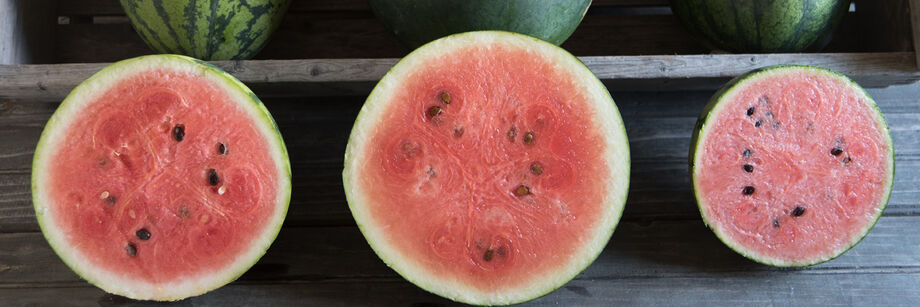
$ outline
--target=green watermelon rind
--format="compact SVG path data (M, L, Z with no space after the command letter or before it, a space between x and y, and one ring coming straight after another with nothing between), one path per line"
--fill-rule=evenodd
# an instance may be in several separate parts
M721 7L709 7L714 3L710 0L670 0L670 5L675 16L697 41L709 49L736 52L774 53L783 52L812 52L821 50L830 40L835 30L841 22L849 7L850 0L793 0L804 5L810 4L813 11L816 7L828 10L824 16L816 13L809 18L795 14L783 16L781 20L757 20L757 16L747 16L739 17L737 13L747 13L758 14L762 17L771 13L779 14L791 9L787 4L753 0L733 1L721 1L727 6ZM756 7L767 5L779 5L784 7L771 10ZM759 37L769 34L775 35L772 39ZM792 33L780 33L782 29L791 30ZM756 6L753 8L738 8L742 6ZM801 17L804 19L796 21L795 17ZM767 30L766 34L762 33L761 29Z
M38 223L47 242L67 266L86 281L110 293L141 300L174 301L203 294L236 280L261 258L279 233L288 209L291 193L291 171L288 152L275 122L262 102L243 83L217 67L193 58L179 55L148 55L116 62L100 70L74 88L57 109L46 124L34 153L31 184L34 209ZM55 132L61 132L77 122L70 120L81 112L81 107L91 101L124 75L138 72L148 68L158 68L162 67L182 69L213 81L224 89L255 121L261 133L272 147L279 174L279 181L276 211L267 225L274 225L265 228L263 234L252 243L252 249L210 280L205 280L207 276L193 278L193 282L169 286L158 286L143 282L135 282L125 278L111 278L114 274L103 270L95 271L92 264L79 258L79 252L70 249L63 234L54 225L53 218L46 207L47 202L42 191L46 149L53 150L56 139ZM139 283L149 291L140 291L132 288Z
M628 192L630 168L629 143L626 138L626 129L616 105L603 83L576 57L552 44L527 35L502 31L476 31L451 35L432 41L417 49L402 59L387 72L370 94L356 119L345 153L343 175L343 184L349 208L362 234L380 259L405 279L431 293L456 301L474 305L506 305L522 303L540 298L562 287L590 266L595 261L609 241L623 213ZM450 282L431 281L423 270L403 261L395 251L388 248L384 237L378 235L367 212L360 207L366 202L366 196L355 190L358 184L351 182L359 179L353 160L360 156L366 144L368 131L376 126L384 102L373 103L385 95L390 86L397 90L399 85L389 84L398 82L401 76L411 73L414 67L422 63L431 55L437 55L449 45L477 44L479 41L522 44L527 48L536 49L559 64L557 66L586 81L581 84L586 93L599 101L594 107L609 107L611 112L606 116L596 113L597 119L596 123L610 131L608 142L608 161L612 164L611 177L623 182L613 187L608 195L608 203L611 207L605 221L598 224L610 226L597 229L595 241L588 245L583 258L561 277L554 280L547 278L542 285L529 284L523 287L527 293L494 297L485 292Z
M506 0L502 1L484 0L443 1L385 0L369 0L372 11L401 42L410 48L416 48L438 38L453 34L471 31L484 31L488 30L514 32L532 36L559 46L572 35L583 19L592 1L588 0L544 0L540 1L522 0ZM560 7L567 8L560 11Z
M753 261L770 266L779 267L801 268L820 264L834 259L846 253L864 239L875 226L889 203L893 186L895 169L894 149L889 127L882 112L872 98L864 89L851 79L844 75L826 68L806 65L775 65L757 69L735 78L727 83L715 93L704 107L702 112L696 123L691 139L689 157L689 170L691 186L704 224L727 246L741 255ZM738 245L712 225L706 215L703 198L696 186L695 174L696 152L702 148L701 136L706 128L708 119L713 118L718 114L721 101L730 101L731 96L738 87L748 81L753 81L762 76L781 73L788 71L802 71L802 70L826 75L844 82L860 92L864 97L863 101L870 106L877 123L884 132L889 149L890 175L885 186L884 196L880 198L879 209L866 228L856 236L854 240L829 256L813 260L796 262L760 256Z
M181 54L204 60L243 60L252 58L267 44L271 35L280 25L284 15L292 1L288 0L260 0L232 1L224 0L198 1L120 0L121 5L138 35L150 48L159 53L174 54Z

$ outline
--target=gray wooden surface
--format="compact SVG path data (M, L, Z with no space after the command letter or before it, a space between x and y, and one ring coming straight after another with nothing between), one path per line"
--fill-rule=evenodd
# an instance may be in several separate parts
M598 260L568 285L527 305L607 305L611 304L720 305L920 305L920 202L920 84L869 90L887 117L895 143L897 170L891 203L875 229L859 245L838 259L806 269L779 269L752 263L723 246L702 223L690 191L686 164L689 139L697 114L713 91L641 92L616 91L612 93L626 122L633 159L631 187L625 214L608 246ZM404 305L451 304L406 282L383 264L363 240L348 211L340 181L342 155L352 122L363 101L364 95L325 97L280 97L264 99L286 139L294 170L294 189L290 211L280 236L264 258L239 280L221 289L177 304L233 304ZM146 303L109 295L81 280L60 261L41 236L32 211L29 183L31 156L43 125L57 106L56 100L6 100L0 100L0 297L2 304L136 305Z

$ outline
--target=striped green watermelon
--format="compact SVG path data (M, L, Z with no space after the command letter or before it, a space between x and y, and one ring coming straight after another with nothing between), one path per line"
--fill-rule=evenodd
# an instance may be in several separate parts
M769 1L751 0L671 0L672 11L691 33L709 48L738 53L766 53L816 51L824 47L850 5L850 0L773 0Z
M411 48L415 48L435 39L452 34L470 31L485 30L500 30L530 35L557 45L561 44L572 34L583 18L592 0L505 0L501 1L487 0L455 0L433 1L399 0L369 0L373 13L389 27L402 42Z
M172 0L168 1L146 0L120 0L121 4L137 32L149 47L160 53L170 53L187 55L204 60L231 60L250 59L262 49L272 33L279 25L290 3L290 0L244 0L240 1L222 0Z

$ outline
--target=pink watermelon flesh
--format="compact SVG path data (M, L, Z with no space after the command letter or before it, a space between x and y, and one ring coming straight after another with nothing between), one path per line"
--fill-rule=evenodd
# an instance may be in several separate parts
M890 171L890 147L887 131L878 121L877 112L865 99L862 90L839 78L832 78L826 74L797 72L788 74L777 74L740 85L740 90L715 117L707 120L711 126L695 171L696 188L705 205L702 209L711 226L720 228L727 238L757 256L795 263L834 256L855 243L874 222L886 202Z
M253 120L211 81L165 70L150 70L122 80L92 102L68 130L64 143L56 148L49 171L54 222L66 233L71 245L96 265L118 274L154 283L172 281L220 269L235 260L261 231L275 211L278 177L266 142L259 133ZM181 141L177 140L176 127L182 127ZM208 176L213 168L216 178Z
M359 182L375 200L369 212L386 228L389 243L433 275L454 279L487 292L531 282L571 257L586 240L604 210L605 178L609 178L609 167L602 154L607 143L590 120L587 99L577 92L572 80L544 58L530 54L525 50L495 44L488 48L472 47L448 52L408 77L383 114L389 114L373 133L366 154L368 163Z

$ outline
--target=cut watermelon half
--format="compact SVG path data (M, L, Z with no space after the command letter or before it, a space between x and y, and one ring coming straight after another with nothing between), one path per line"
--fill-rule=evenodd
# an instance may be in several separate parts
M32 190L35 212L45 238L64 262L84 279L108 292L136 299L153 300L176 300L206 292L235 280L263 255L278 233L288 207L291 186L289 161L283 141L267 109L247 87L218 68L188 57L171 55L155 55L124 60L104 68L76 87L62 103L46 125L35 152L32 174Z
M623 122L606 88L580 61L560 48L531 37L505 32L487 31L451 35L423 46L401 60L381 80L368 98L354 125L346 151L343 180L351 212L365 237L380 258L406 279L430 292L461 302L486 305L518 303L539 297L565 284L592 263L606 245L622 213L627 193L629 170L629 150Z
M887 205L893 181L894 167L893 147L886 121L872 99L861 87L844 76L826 69L804 66L777 66L755 71L735 79L714 95L698 121L691 148L690 161L693 188L704 221L725 244L747 258L769 265L794 267L813 265L835 258L854 246L870 231Z

